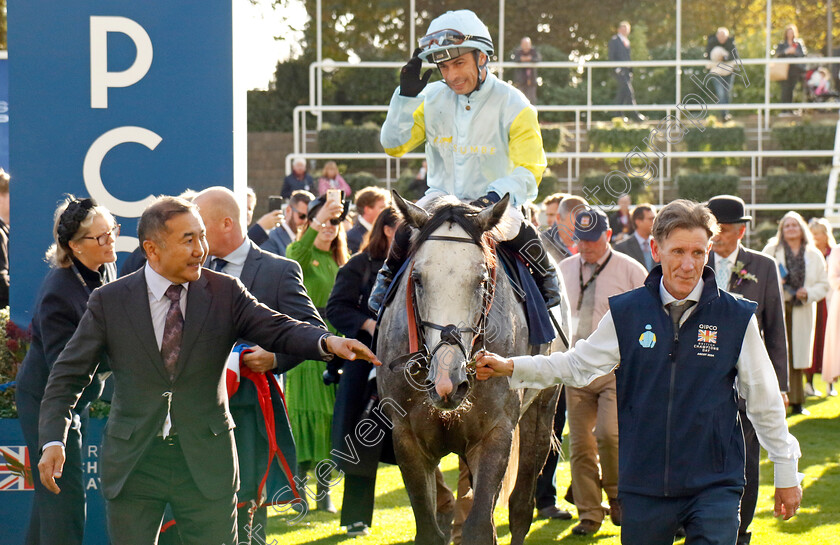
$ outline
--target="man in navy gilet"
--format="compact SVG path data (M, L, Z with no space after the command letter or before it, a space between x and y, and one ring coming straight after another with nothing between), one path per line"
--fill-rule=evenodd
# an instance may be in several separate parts
M800 474L796 473L800 453L798 441L788 432L780 389L754 317L755 304L718 289L714 271L705 265L718 225L709 210L697 203L680 199L663 207L653 226L652 252L660 264L651 271L643 287L610 298L610 309L594 332L565 353L507 358L485 353L478 357L478 379L509 376L511 388L544 387L561 382L579 388L616 369L619 427L619 497L623 505L622 543L636 545L671 545L678 526L683 525L690 543L732 545L737 541L739 501L744 487L744 441L738 413L738 394L745 398L747 413L770 460L775 463L775 515L788 519L795 514L801 502Z

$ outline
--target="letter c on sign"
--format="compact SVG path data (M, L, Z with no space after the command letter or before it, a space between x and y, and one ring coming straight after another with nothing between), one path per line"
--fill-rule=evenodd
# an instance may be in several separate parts
M150 150L154 150L162 140L160 136L145 128L133 126L126 126L113 129L103 134L92 143L84 159L83 170L84 182L90 196L107 208L115 215L125 217L139 217L148 205L154 201L154 197L150 195L139 201L123 201L110 194L104 185L101 176L101 165L107 153L116 146L125 143L136 143L144 145Z

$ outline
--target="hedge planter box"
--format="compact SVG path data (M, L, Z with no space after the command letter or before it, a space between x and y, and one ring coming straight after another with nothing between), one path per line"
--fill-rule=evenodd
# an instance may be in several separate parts
M31 480L31 473L24 471L22 476L21 468L29 469L32 464L37 464L37 453L30 455L27 451L20 427L17 419L0 419L0 505L2 505L2 525L3 529L0 533L0 545L19 545L24 542L29 522L29 518L34 493ZM99 474L99 456L101 442L106 419L90 419L87 434L87 444L83 447L85 458L85 484L87 496L87 518L84 545L107 545L109 542L107 537L104 499L101 494L101 488Z

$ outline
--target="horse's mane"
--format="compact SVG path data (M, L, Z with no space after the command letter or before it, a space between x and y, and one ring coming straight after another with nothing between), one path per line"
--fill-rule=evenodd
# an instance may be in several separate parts
M482 249L487 263L495 266L495 258L491 248L493 236L492 231L485 231L476 223L475 219L481 209L450 197L442 197L433 201L429 210L430 218L420 230L412 238L411 255L436 231L445 223L452 222L463 228L471 239Z

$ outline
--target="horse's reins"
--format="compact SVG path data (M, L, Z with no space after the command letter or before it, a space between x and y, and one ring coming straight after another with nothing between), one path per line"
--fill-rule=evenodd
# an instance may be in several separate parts
M411 353L417 353L422 346L430 358L444 345L458 346L466 360L470 360L477 338L482 336L482 349L486 340L483 334L495 294L496 276L496 254L495 241L487 235L484 239L492 255L490 262L485 261L489 274L489 280L485 280L484 293L488 294L485 305L479 317L475 327L459 327L453 324L444 326L422 319L419 312L412 276L413 268L413 262L408 271L406 297L406 303L408 322L409 346ZM439 235L431 235L425 240L436 240L475 244L483 249L485 248L477 239ZM441 332L441 339L430 352L426 345L423 330L427 327ZM472 331L473 335L470 350L464 345L461 334Z

